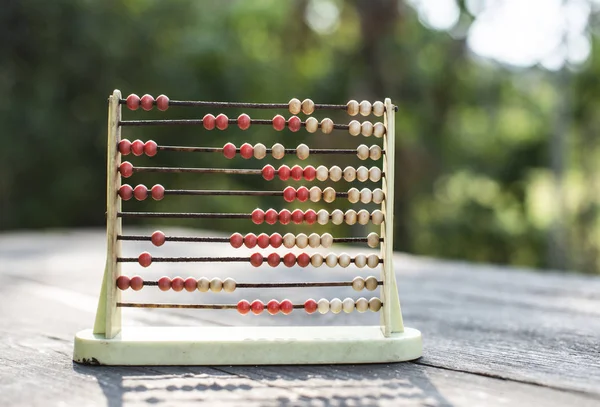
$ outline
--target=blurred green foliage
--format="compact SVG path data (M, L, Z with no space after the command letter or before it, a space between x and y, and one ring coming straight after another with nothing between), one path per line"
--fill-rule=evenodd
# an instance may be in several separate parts
M0 14L0 106L1 138L0 159L0 229L88 227L104 225L107 97L116 87L126 94L165 94L174 99L268 102L286 102L292 97L313 99L316 103L342 103L350 99L380 100L389 96L400 108L397 118L396 249L417 254L538 267L555 267L597 273L599 258L597 171L600 86L600 54L593 52L590 62L575 72L549 73L537 68L516 71L473 58L463 41L423 27L411 9L386 0L337 2L339 23L328 33L317 33L304 20L308 1L257 1L59 0L4 1ZM272 144L279 141L291 149L302 141L315 148L357 146L357 139L338 134L332 136L280 133L256 126L245 132L234 130L209 133L198 127L125 129L122 137L148 139L171 145L221 146L227 141ZM281 209L281 199L259 198L246 199L182 197L157 202L125 202L125 210L203 211L246 212L255 207ZM139 174L130 183L161 183L167 187L266 189L261 177L197 176L186 174L145 177ZM135 157L136 164L261 168L266 162L231 160L215 155L163 153L151 160ZM549 153L556 124L556 107L564 97L571 101L566 133L564 182L558 189ZM124 111L125 118L198 118L210 110L183 108L162 113ZM185 221L178 224L227 231L262 231L244 222ZM364 228L336 229L336 235L364 235ZM341 157L334 162L339 166L363 164L354 157ZM252 111L252 117L272 118L274 111ZM320 156L310 163L332 165ZM335 121L348 121L345 115L331 114ZM271 188L280 188L284 184L275 180ZM240 110L225 112L235 118ZM294 156L284 162L296 164ZM347 188L342 181L335 189Z

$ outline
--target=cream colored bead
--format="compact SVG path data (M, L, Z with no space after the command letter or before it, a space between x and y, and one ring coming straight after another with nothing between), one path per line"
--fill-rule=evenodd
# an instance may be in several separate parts
M361 100L359 107L359 111L362 116L367 116L371 114L371 110L372 108L371 103L365 100L363 100L362 102Z
M372 108L373 114L378 117L381 117L384 113L384 105L381 101L377 101L373 103Z
M326 166L321 165L317 167L316 172L316 178L320 181L326 181L329 177L329 171Z
M308 245L308 236L302 232L295 237L295 243L298 248L303 249L307 247Z
M345 212L344 220L345 218L345 223L349 225L353 225L356 223L357 219L357 214L355 210L351 209L350 209Z
M366 121L361 124L361 134L366 137L368 137L372 135L373 133L373 125L371 122L367 121Z
M210 280L210 290L214 292L219 292L222 290L223 286L223 282L221 279L217 278L214 278Z
M210 281L208 278L204 277L203 277L197 280L197 289L201 292L207 292L210 288Z
M360 182L366 182L369 178L369 170L364 166L359 166L356 170L356 179Z
M234 279L230 278L226 278L223 282L223 291L224 291L228 293L234 292L236 289L236 282Z
M371 202L372 200L372 192L371 190L367 188L363 188L360 192L360 201L365 204L367 204Z
M349 134L353 136L358 136L361 132L361 126L360 122L356 120L352 120L349 124Z
M323 200L328 203L330 203L334 201L336 197L336 193L334 189L331 187L327 187L323 192Z
M351 116L356 116L359 112L359 103L355 100L350 100L347 104L347 113Z
M343 173L340 167L339 167L335 165L329 169L329 177L332 181L337 182L342 178Z
M376 297L374 297L369 300L369 310L376 312L380 310L382 306L382 303L380 299Z
M333 130L333 128L334 124L332 120L328 118L324 118L321 122L321 129L322 133L326 134L330 134Z
M306 121L306 128L307 132L311 133L315 133L318 129L318 121L317 119L313 117L309 117Z
M333 242L333 238L331 234L329 233L325 233L321 236L320 237L320 245L325 248L329 248L332 246Z
M377 289L378 285L378 281L376 277L374 276L370 276L365 279L365 288L370 291L373 291Z
M320 267L323 263L324 259L322 255L320 253L316 253L311 255L311 265L314 267Z
M367 239L367 243L369 247L374 248L378 247L380 242L380 239L378 234L374 232L372 232L368 234Z
M317 305L319 313L324 314L328 313L330 309L330 304L328 300L323 298L317 302Z
M348 267L350 265L351 261L351 256L346 253L341 253L338 257L338 265L339 265L344 268Z
M295 246L296 242L296 238L294 234L290 233L286 233L283 237L283 243L284 247L289 248L287 249L292 248Z
M301 109L304 114L309 115L313 113L315 108L315 106L314 102L310 99L306 99L302 102L301 107Z
M358 189L356 188L350 188L352 189L348 190L348 198L349 202L353 203L357 203L359 201L360 197L360 193Z
M301 144L297 147L296 152L297 156L300 160L304 160L309 157L310 151L310 150L308 146L304 144Z
M254 147L253 152L255 158L258 159L262 159L266 157L266 147L265 145L261 143L257 143Z
M374 268L378 266L379 264L379 258L376 254L372 254L367 257L367 266L370 268Z
M363 144L362 144L357 147L357 157L361 160L365 160L370 157L369 156L370 154L369 147Z
M339 209L335 209L331 214L331 220L334 225L339 225L343 223L344 221L344 213Z
M342 302L339 298L335 298L330 301L330 309L332 313L337 314L341 312L343 307Z
M289 101L288 106L290 113L295 114L293 115L300 113L301 109L301 102L297 98L293 98Z
M365 283L364 279L360 276L356 276L352 281L352 288L356 291L361 291L364 289Z
M320 236L316 233L311 233L308 238L308 243L311 248L316 248L320 246L321 242L321 236Z
M373 160L378 160L381 158L382 152L381 147L380 147L377 145L372 145L369 149L369 157Z
M355 305L354 300L350 298L345 298L342 303L342 307L344 312L346 313L350 313L354 311Z
M384 220L384 216L381 210L374 210L371 214L371 220L374 225L380 225Z
M377 188L373 190L372 195L372 201L377 204L381 204L386 196L384 194L382 190L383 189Z
M369 179L374 182L377 182L381 180L382 173L381 169L375 166L374 166L369 169Z
M356 309L356 310L361 313L362 313L366 312L369 308L369 304L367 299L363 297L360 298L355 301Z
M277 143L272 146L272 156L276 159L281 159L283 158L285 154L285 150L284 146L279 143Z
M317 212L317 221L320 225L324 225L328 223L329 221L329 215L328 211L322 209Z
M382 138L385 133L385 127L383 123L379 122L378 122L373 125L373 135L377 138Z
M318 202L321 200L322 196L322 191L319 187L315 186L314 186L310 188L309 193L309 199L313 202Z
M357 254L355 257L355 264L358 268L362 268L366 266L367 262L367 256L363 254Z
M331 268L335 267L337 264L338 258L337 260L337 255L333 253L329 253L326 257L325 259L325 263Z
M370 214L366 209L362 209L357 212L357 222L362 225L365 225L369 223L370 219Z
M343 177L347 182L351 182L355 180L356 178L356 171L353 167L349 166L348 166L344 169L343 173Z

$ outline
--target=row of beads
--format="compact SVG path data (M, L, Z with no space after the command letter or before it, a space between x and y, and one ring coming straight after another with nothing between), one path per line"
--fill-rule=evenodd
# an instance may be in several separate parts
M271 208L266 211L259 209L255 209L251 214L253 222L258 225L264 222L273 225L278 221L285 225L291 222L298 224L303 222L314 225L315 221L322 225L328 224L330 218L333 224L339 225L345 222L350 225L357 223L365 226L370 221L377 226L382 223L383 215L380 211L376 210L371 213L364 209L359 210L358 212L352 209L347 210L345 213L338 209L334 210L331 214L324 209L319 210L316 214L314 210L310 209L305 212L299 209L297 209L292 212L286 209L281 210L278 214L276 210Z
M266 304L267 312L272 315L274 315L280 312L286 315L290 314L293 310L294 307L291 301L286 299L280 302L273 299ZM251 311L253 314L258 315L262 313L265 309L265 305L261 300L256 300L251 303L245 300L238 301L238 303L236 308L240 314L245 315ZM313 313L308 311L308 310L313 308L309 303L308 309L305 302L305 308L308 313Z
M303 233L296 235L287 232L283 237L278 233L274 233L269 236L265 233L262 233L257 236L253 233L249 233L244 236L236 232L230 236L230 243L232 247L237 248L244 246L248 248L253 248L257 246L263 249L269 247L278 248L282 245L287 248L297 247L303 249L309 246L312 248L322 247L327 248L331 247L333 243L333 238L331 234L327 233L320 235L316 233L312 233L308 236ZM378 246L380 238L377 233L372 232L367 237L367 243L369 247L374 248Z
M313 299L309 299L304 303L303 308L309 314L315 313L318 310L320 314L325 314L330 311L335 314L339 314L342 310L346 313L350 313L356 308L357 311L362 313L368 310L375 312L379 311L382 306L381 299L374 297L369 300L365 298L360 298L355 301L349 297L343 300L335 298L330 301L324 298L319 300L318 302ZM266 309L269 314L274 315L280 312L287 315L293 311L294 307L290 300L277 301L273 299L265 305L262 301L256 300L251 303L245 300L239 301L236 308L240 314L245 315L251 312L256 315L261 314Z
M385 109L384 105L381 101L377 101L372 104L368 101L364 100L359 103L354 100L350 100L347 104L347 111L349 115L354 116L360 113L361 115L366 116L370 115L372 113L376 116L383 116ZM306 99L301 102L298 98L293 98L289 101L288 106L290 113L295 114L303 113L309 115L313 113L315 109L315 103L310 99Z
M360 122L356 120L352 120L349 124L348 130L350 135L357 136L361 134L366 137L370 137L372 135L378 138L382 138L386 131L384 124L380 122L373 123L368 121Z
M368 169L364 166L360 166L356 168L349 166L343 170L339 167L334 165L329 169L323 165L319 166L315 169L313 166L309 165L303 168L299 165L295 165L291 168L286 165L282 165L276 170L272 165L268 164L263 167L261 171L263 178L268 181L273 180L276 174L280 180L285 181L289 179L298 180L304 179L308 181L312 181L316 178L320 181L325 181L329 179L335 182L340 181L343 177L345 181L351 182L355 180L362 182L369 180L376 182L380 181L382 176L382 172L380 168L374 166ZM127 167L127 173L129 174L129 167Z
M165 190L163 186L159 184L154 185L150 190L143 184L138 185L134 188L127 184L124 184L119 188L118 193L122 200L129 201L133 196L139 201L144 201L148 196L149 191L151 196L155 200L162 200L164 197Z
M140 97L135 94L131 94L126 98L126 103L127 107L131 110L137 110L141 106L143 110L148 111L152 110L155 100L153 96L146 94L140 98ZM164 111L168 109L169 105L169 99L166 95L161 95L156 98L156 105L158 110Z
M131 153L136 156L140 156L144 154L150 157L152 157L156 155L158 148L157 143L151 140L144 142L138 139L131 142L127 139L122 139L118 144L118 148L119 152L123 155L128 155Z
M288 202L292 202L296 199L301 202L305 202L309 199L313 202L319 202L321 199L328 203L334 202L336 198L336 193L335 189L331 187L326 187L323 191L321 188L314 186L309 189L303 185L297 189L291 186L289 186L284 189L283 194L284 200ZM359 191L357 188L352 188L347 191L349 203L358 203L359 201L365 204L373 202L377 204L381 204L386 196L380 188L376 188L372 190L365 188Z
M244 143L240 148L240 154L244 159L249 159L253 156L257 159L262 159L266 157L267 147L261 143L257 143L254 147L248 143ZM372 160L379 160L382 154L382 150L380 146L376 145L369 147L361 143L356 149L358 159L365 160L369 158ZM285 148L281 143L277 143L272 146L271 151L273 158L278 159L283 159L285 155ZM296 156L301 160L307 159L310 155L310 148L304 144L299 144L295 150L296 152ZM233 159L235 157L237 150L236 146L232 143L226 143L222 150L224 156L229 159Z

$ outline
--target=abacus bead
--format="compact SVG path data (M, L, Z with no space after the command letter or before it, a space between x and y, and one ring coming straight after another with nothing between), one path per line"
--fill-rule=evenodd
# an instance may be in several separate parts
M363 313L367 311L369 308L369 304L367 299L363 297L360 298L355 301L356 309L359 313Z
M292 132L296 132L300 129L301 125L301 119L296 116L291 116L288 121L288 127Z
M305 123L306 125L306 130L310 133L314 133L317 131L318 127L318 121L317 119L313 117L308 117Z
M280 224L287 225L291 220L291 213L289 210L285 209L284 209L279 212L279 216L278 216Z
M279 254L275 253L270 253L267 258L267 262L271 267L275 267L279 265L281 261L281 258Z
M357 147L357 157L361 160L366 160L368 157L369 159L369 149L366 145L362 144Z
M264 258L263 257L260 253L255 253L250 256L250 263L255 267L260 267L263 263Z
M335 165L329 169L329 177L332 181L336 182L340 180L342 177L343 173L340 167L339 167Z
M373 103L372 108L373 113L375 116L380 117L383 115L384 111L384 105L381 101L377 101Z
M259 224L263 223L264 219L264 211L261 209L258 208L252 211L251 217L254 224Z
M127 155L131 153L131 142L127 139L122 139L118 144L118 148L119 152L123 155Z
M131 145L131 149L132 153L136 156L141 156L144 152L144 142L138 139L137 139L133 141Z
M257 236L257 246L264 249L265 248L269 247L270 240L269 236L265 233L261 233L261 234Z
M140 99L138 95L134 94L130 94L127 98L126 100L126 104L129 109L133 111L138 109L140 105Z
M326 257L325 259L325 263L331 268L335 267L336 266L338 262L337 255L334 254L334 253L329 253Z
M310 99L306 99L302 102L301 107L301 109L304 114L309 115L313 113L315 108L315 106L314 102Z
M369 149L369 157L373 160L378 160L381 158L382 152L381 147L380 147L377 145L372 145Z
M224 291L228 293L234 292L236 289L236 282L234 279L230 278L226 278L223 282L223 291Z
M208 292L210 288L210 281L208 278L204 277L203 277L197 280L197 287L198 291L203 292Z
M308 243L311 248L316 248L320 246L321 244L321 236L320 236L316 233L311 233L308 237Z
M156 101L157 109L161 111L165 111L168 109L169 105L169 98L165 95L160 94L156 99Z
M253 146L248 143L244 143L240 148L240 155L245 159L249 159L253 157Z
M366 137L368 137L372 135L373 133L373 125L371 122L367 121L366 121L361 124L361 134Z
M334 126L334 124L332 120L328 118L324 118L321 122L321 129L322 133L326 134L330 134L333 130Z
M363 188L360 192L360 201L365 204L370 203L372 200L373 195L371 190L367 188Z
M309 225L311 225L315 223L317 218L317 214L316 213L313 209L308 209L304 214L304 222Z
M363 254L357 254L354 260L355 264L358 268L362 268L366 266L367 262L367 256Z
M364 166L359 166L356 170L356 179L360 182L366 182L369 178L369 173L368 169Z
M382 172L380 168L374 166L369 169L369 179L374 182L377 182L381 180Z
M376 277L374 276L370 276L365 279L365 288L370 291L372 291L376 290L378 286L378 282Z
M263 167L261 171L263 178L268 181L273 180L275 175L275 170L273 166L269 164Z
M282 245L283 241L283 240L282 236L278 233L274 233L270 236L269 241L270 245L274 248L278 248Z
M324 247L325 248L329 248L332 246L333 242L333 238L331 234L329 233L325 233L321 236L320 237L320 245Z
M362 225L364 225L368 224L370 219L370 215L368 211L364 209L362 209L357 212L357 222Z
M290 202L294 201L296 197L296 192L295 188L289 186L285 188L283 192L283 196L285 201Z
M220 130L225 130L228 126L228 117L224 114L220 113L222 114L217 115L215 119L215 123L216 127Z
M231 159L235 157L236 152L236 148L234 144L232 143L226 143L223 148L223 154L226 158Z
M250 126L251 123L250 118L247 114L243 113L238 116L237 121L238 127L242 130L247 130Z
M280 307L281 312L286 315L290 314L293 310L293 305L291 301L287 299L282 300L279 305Z
M347 104L347 113L351 116L356 116L359 112L359 104L358 102L354 100L350 100Z
M304 179L308 181L312 181L314 180L316 176L316 172L315 168L311 165L309 165L305 167L303 171L303 175Z
M162 291L168 291L171 287L171 279L165 275L158 280L158 288Z
M265 222L268 224L272 225L276 223L277 221L279 216L276 210L275 210L271 208L265 212Z
M361 100L359 107L359 111L362 116L367 116L371 114L371 107L372 109L371 103L365 100L363 100L362 102Z
M298 165L294 165L291 169L290 174L292 179L294 180L298 180L302 179L303 173L303 168Z
M348 166L344 169L343 174L344 180L348 181L346 182L351 182L355 180L356 178L356 171L353 167L349 166Z
M197 288L197 280L192 277L188 277L184 282L184 287L186 291L191 292L195 291Z
M377 255L373 254L372 254L367 257L367 266L370 268L374 268L378 266L379 264L379 258Z
M316 172L316 178L320 181L326 181L329 177L329 171L326 166L321 165L317 167Z
M344 312L346 313L350 313L354 311L355 305L354 300L350 298L345 298L342 303L342 307Z
M118 277L116 281L116 286L121 290L125 290L129 288L130 286L130 281L129 277L125 276L126 275L122 275Z
M317 221L320 225L324 225L328 223L329 221L329 215L328 211L322 209L318 211L317 216Z
M297 256L297 263L299 266L304 268L310 264L310 256L306 253L301 253L301 254Z
M288 166L284 164L285 165L281 165L277 171L277 174L281 180L285 181L289 179L291 175L291 171L289 167Z
M292 222L296 224L301 224L304 220L304 213L303 211L299 209L295 209L292 213Z
M357 219L357 214L355 210L351 209L350 209L345 212L344 217L345 223L349 225L353 225L356 223Z
M307 247L308 245L308 238L306 234L302 233L301 233L297 235L295 239L295 243L297 247L303 249Z
M286 233L283 237L283 243L284 247L288 248L292 248L295 246L296 242L296 238L294 234L290 233Z
M334 201L336 197L336 193L334 189L331 187L327 187L323 192L323 200L328 203L330 203Z
M278 301L274 299L271 299L267 304L267 310L269 314L274 315L280 312L280 306Z
M286 122L284 117L280 115L276 115L273 119L273 128L278 131L284 130Z
M158 247L163 245L166 239L165 234L161 231L156 231L152 233L151 237L151 241L154 245Z
M202 118L203 126L206 130L212 130L215 128L216 120L213 114L207 114Z
M358 276L352 280L352 288L356 291L361 291L364 289L365 283L364 279L362 277Z
M369 300L369 310L376 312L380 310L382 306L382 303L380 299L376 297L374 297Z
M133 193L135 198L139 201L145 200L147 198L148 194L148 190L146 186L142 184L139 184L134 188Z
M240 314L244 315L248 314L251 308L250 303L246 300L240 300L237 305L237 310Z
M124 184L119 188L118 193L121 198L121 199L126 201L131 199L133 195L133 189L130 185L126 184Z
M287 253L283 258L283 262L285 266L289 267L293 267L296 263L296 256L292 253Z
M374 248L378 247L379 245L379 236L377 233L373 232L372 232L368 234L367 239L367 243L369 247Z
M293 114L297 114L300 113L301 109L301 102L297 98L293 98L289 101L288 106L289 112Z
M230 237L229 242L230 240L230 245L234 248L239 248L243 245L244 241L244 237L239 233L233 233Z
M308 146L304 144L299 144L296 150L297 157L301 160L304 160L309 157L310 151L309 147Z
M348 190L348 198L349 202L353 203L357 203L359 201L360 197L360 193L358 189L356 188L350 188L352 189Z
M343 223L344 221L344 213L339 209L334 209L336 210L332 211L331 216L332 223L335 225L339 225Z
M373 135L377 138L381 138L385 133L385 127L382 122L378 122L373 125Z
M257 143L254 147L253 151L255 159L262 159L266 157L266 147L265 145L261 143Z
M277 143L272 146L272 156L276 159L281 159L283 158L285 154L285 150L284 146L279 143Z
M182 277L176 277L172 279L171 286L172 290L177 292L181 292L184 288L185 283Z
M140 104L143 110L148 111L152 109L154 104L154 99L151 95L147 94L146 94L140 99Z
M247 233L244 238L244 245L248 248L253 248L256 246L257 242L257 238L255 234L253 233Z
M296 192L296 197L300 202L304 202L308 200L309 196L309 191L307 187L303 186L302 186L298 188Z
M151 195L154 200L162 200L164 197L165 189L162 185L158 184L155 184L151 189Z
M317 303L314 299L310 298L311 299L306 300L304 304L304 308L307 313L310 314L311 314L317 311L317 307L318 307Z
M132 290L137 291L141 290L143 287L143 280L141 276L137 276L137 275L130 279L130 286Z
M322 191L319 187L315 186L313 186L309 191L309 199L313 202L318 202L321 200L322 196Z
M383 201L385 197L384 193L382 192L384 191L379 188L377 188L373 190L372 195L372 201L377 204L381 204Z
M351 256L346 253L341 253L338 257L338 265L339 265L344 268L348 267L350 265L351 261Z
M323 298L317 302L317 308L319 312L319 313L324 314L328 313L330 308L330 304L328 300Z
M360 122L356 120L352 120L349 124L349 134L353 136L358 136L361 132L361 126Z
M383 213L379 210L376 210L371 213L371 220L374 225L380 225L382 222L383 224L384 217Z
M124 161L126 162L121 163L119 167L119 171L121 175L122 176L126 178L130 177L133 173L133 166L130 162Z
M264 309L264 305L260 300L256 300L252 302L250 306L252 313L255 313L253 314L258 315L262 313Z
M315 253L311 255L311 265L314 267L320 267L323 263L324 259L322 255L319 253Z
M342 302L340 299L336 298L335 298L330 301L330 309L332 313L337 314L341 312L342 310Z
M148 157L152 157L156 155L158 150L158 148L157 143L152 140L149 140L144 143L144 152Z

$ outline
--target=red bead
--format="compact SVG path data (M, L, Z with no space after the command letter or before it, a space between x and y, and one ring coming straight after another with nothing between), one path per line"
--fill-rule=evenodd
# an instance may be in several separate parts
M294 165L291 169L291 178L294 180L299 180L302 178L303 174L303 168L298 165Z
M292 132L296 132L300 129L301 125L301 120L296 116L292 116L288 121L288 127Z
M301 267L307 267L310 263L310 256L306 253L302 253L297 256L297 264Z
M195 291L197 288L197 283L196 279L192 278L193 277L188 277L184 282L184 287L186 291L191 292Z
M253 157L253 150L254 150L253 146L248 143L244 143L240 148L240 155L245 159L249 159Z
M290 168L286 165L281 165L277 171L277 173L280 179L284 181L288 180L291 174L291 172Z
M255 267L260 267L263 263L264 258L263 257L260 253L255 253L250 256L250 263Z
M142 252L138 257L138 263L143 267L148 267L151 265L152 261L152 257L150 253L146 252Z
M164 197L165 190L163 186L159 184L157 184L153 186L151 190L151 194L153 199L158 201L163 199Z
M282 236L278 233L274 233L270 236L269 241L269 243L271 247L276 248L280 247L282 244Z
M140 105L140 99L138 95L134 94L130 94L127 98L126 100L126 104L129 109L133 111L138 109Z
M280 264L281 260L281 258L279 254L275 253L272 253L268 255L267 261L269 265L269 266L274 267L278 266Z
M129 277L122 275L117 278L116 283L117 287L121 290L125 290L129 288L130 286L130 281Z
M297 199L301 202L304 202L308 200L309 196L309 191L307 187L303 186L302 186L298 188L296 195L297 195Z
M294 201L294 200L296 197L296 191L294 187L289 186L284 189L283 194L285 201L290 202Z
M257 246L264 249L265 247L266 249L269 245L269 236L265 233L261 233L257 238Z
M135 197L138 201L142 201L146 199L148 195L148 190L146 186L142 184L139 184L134 188L133 193Z
M308 209L304 214L304 220L307 224L311 225L315 223L317 218L317 214L316 213L313 209Z
M123 155L127 155L131 153L131 142L127 139L122 139L118 144L118 148L119 152Z
M259 224L263 223L265 215L264 211L262 209L256 208L258 209L253 210L252 215L251 213L252 220L254 224Z
M291 301L286 299L282 301L281 301L279 305L280 305L280 309L282 313L286 315L290 314L293 310L293 305Z
M295 224L301 224L304 220L304 213L302 210L298 209L297 209L293 211L291 216L292 220Z
M134 291L138 291L142 289L143 287L143 280L141 276L135 276L131 278L130 282L130 286Z
M271 208L272 209L268 209L265 213L265 222L268 224L272 225L276 223L278 219L278 215L277 211Z
M231 246L235 248L239 248L243 245L244 241L244 237L239 233L233 233L230 237L230 242Z
M215 127L215 121L216 121L215 117L211 114L207 114L202 118L204 128L207 130L213 130Z
M237 119L238 127L243 130L247 130L250 126L251 122L250 117L246 114L242 113L244 114L239 115Z
M284 209L279 212L279 222L284 225L288 225L291 220L291 213L288 209Z
M309 314L315 313L318 307L317 302L313 299L312 298L305 301L304 306L305 311Z
M244 245L248 248L253 248L256 246L257 242L257 238L255 234L253 233L249 233L245 235L244 240Z
M185 281L180 277L176 277L174 278L173 278L171 283L171 287L173 290L174 291L179 292L183 290L185 285Z
M265 180L269 181L274 179L275 174L275 170L273 166L269 164L270 165L265 165L262 170L262 175Z
M264 304L259 300L256 300L252 302L250 306L251 307L251 311L256 315L257 315L263 312L264 308Z
M157 143L151 140L144 142L144 152L148 157L152 157L156 155L157 153L158 148Z
M288 267L293 267L296 263L296 256L292 253L286 253L288 254L284 255L283 260L284 265Z
M303 175L305 180L309 181L313 181L315 179L316 175L316 171L314 167L310 165L308 165L308 166L304 168Z
M277 300L273 299L267 303L267 310L269 314L274 315L278 313L280 308L279 303Z
M223 150L223 154L226 158L230 159L234 158L236 153L236 149L235 145L231 143L228 143L224 145Z
M152 233L151 237L151 241L154 245L158 247L163 245L166 239L165 234L161 231L156 231Z
M276 115L273 119L273 128L278 131L284 130L286 122L284 117L280 115Z
M165 275L158 280L158 288L162 291L168 291L171 287L171 279Z
M119 167L119 171L122 176L126 178L130 177L133 173L133 166L130 162L124 161L126 162L121 163Z
M140 103L143 110L148 111L152 110L154 103L154 97L148 94L144 94L146 95L142 96L141 101Z
M121 199L126 201L131 199L133 195L133 189L130 185L126 184L124 184L119 188L118 193L121 198Z
M246 300L240 300L237 305L237 310L240 314L245 315L249 312L251 307L250 303Z
M225 130L228 126L228 117L224 114L220 113L222 114L217 115L217 116L215 120L216 127L220 130Z
M136 139L138 140L133 141L131 145L131 149L132 153L136 156L142 156L140 155L144 154L144 142L140 141L142 140Z
M160 94L156 99L157 110L163 111L167 110L169 106L169 98L165 95Z

